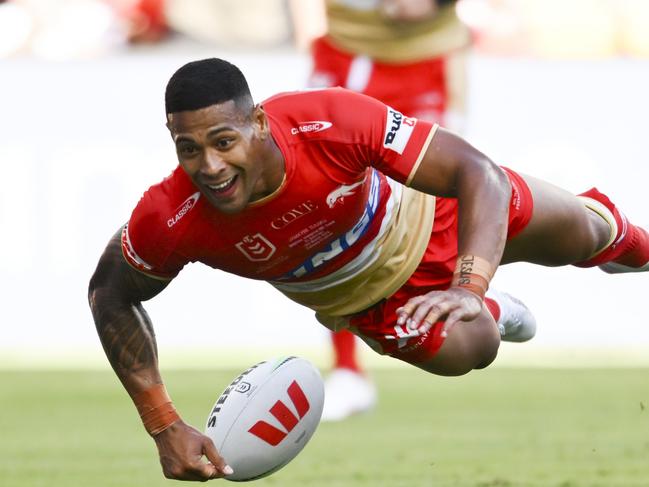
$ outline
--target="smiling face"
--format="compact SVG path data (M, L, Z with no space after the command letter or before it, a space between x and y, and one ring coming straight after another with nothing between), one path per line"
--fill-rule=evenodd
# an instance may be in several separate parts
M283 159L279 150L270 136L267 118L260 106L249 109L238 106L233 100L199 109L168 114L168 126L175 144L179 163L204 196L215 208L224 213L233 214L242 211L247 205L272 193L280 186L284 175Z

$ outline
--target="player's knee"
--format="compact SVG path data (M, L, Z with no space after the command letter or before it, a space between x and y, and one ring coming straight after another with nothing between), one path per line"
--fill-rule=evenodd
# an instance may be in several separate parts
M473 369L483 369L487 367L492 363L493 363L497 356L498 350L499 348L500 340L491 347L486 349L481 361Z
M418 367L426 371L436 375L452 377L461 376L470 372L476 368L467 362L457 361L436 364L432 363L414 364Z
M570 255L568 264L585 261L590 258L605 246L610 237L611 228L605 220L597 214L583 206L580 210L580 218L574 218L580 223L573 226L573 231L566 234L566 238L565 247L572 250L572 255ZM570 254L570 252L565 253Z
M436 355L426 362L413 364L422 369L437 375L450 376L459 376L464 375L475 369L482 369L491 364L496 358L500 342L500 337L496 327L488 320L478 320L472 324L459 324L452 330L444 344Z
M477 360L473 357L457 356L452 359L446 360L437 360L433 359L424 363L413 364L426 371L436 375L453 377L465 375L473 370L486 367L489 364L483 360Z
M496 359L500 344L500 335L497 331L493 334L492 330L482 333L480 338L469 345L465 353L464 362L468 369L465 373L469 372L476 369L483 369L489 366Z

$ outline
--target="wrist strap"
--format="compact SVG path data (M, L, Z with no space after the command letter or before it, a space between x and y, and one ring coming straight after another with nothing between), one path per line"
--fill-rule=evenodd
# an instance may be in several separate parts
M156 384L155 386L140 392L133 396L133 400L142 420L145 428L150 435L154 436L165 430L180 418L166 390L164 384Z
M494 273L494 269L487 260L477 256L465 254L458 256L456 266L451 285L464 288L472 292L480 297L480 299L484 299L485 294L489 286L489 283Z

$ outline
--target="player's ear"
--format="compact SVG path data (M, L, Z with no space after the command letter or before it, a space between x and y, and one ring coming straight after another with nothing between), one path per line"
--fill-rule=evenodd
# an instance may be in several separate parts
M169 132L173 140L172 122L173 114L170 113L166 115L166 121L165 125Z
M265 140L268 136L269 132L269 126L268 119L261 105L257 104L254 108L252 113L253 123L258 136L261 140Z

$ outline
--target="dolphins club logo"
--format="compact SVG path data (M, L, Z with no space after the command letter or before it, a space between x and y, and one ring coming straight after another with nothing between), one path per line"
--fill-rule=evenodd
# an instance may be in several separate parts
M353 195L355 188L363 184L364 180L350 185L342 185L334 190L327 196L326 201L329 208L333 208L336 204L343 201L345 197Z

